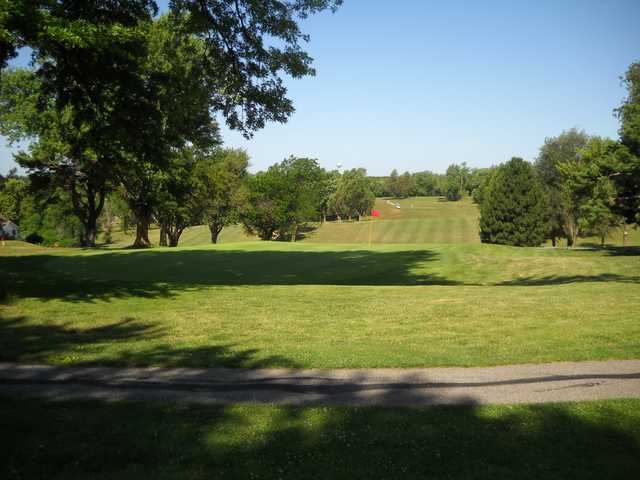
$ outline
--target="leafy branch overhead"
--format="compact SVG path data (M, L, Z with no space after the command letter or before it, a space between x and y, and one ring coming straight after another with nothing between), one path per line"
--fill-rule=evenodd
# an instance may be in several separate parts
M172 0L169 5L183 36L195 35L207 44L203 54L214 101L213 108L224 116L228 125L248 136L271 121L285 122L294 111L293 102L288 98L283 76L298 78L315 74L310 56L302 47L310 38L302 32L299 22L310 15L326 10L336 11L343 0ZM50 88L56 88L63 102L74 102L74 95L93 93L97 102L107 82L124 82L132 71L131 67L136 63L136 58L145 55L145 32L159 8L153 0L131 0L123 2L52 0L0 2L0 66L5 66L21 47L30 47Z

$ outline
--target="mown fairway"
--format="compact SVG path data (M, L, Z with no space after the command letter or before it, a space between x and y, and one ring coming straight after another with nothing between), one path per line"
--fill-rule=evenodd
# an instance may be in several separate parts
M377 245L370 251L361 246L312 243L244 242L232 244L172 249L83 251L47 249L12 243L3 249L0 273L10 294L1 309L0 354L1 359L35 362L181 366L398 367L496 364L640 357L640 253L637 249L596 251L506 247L487 245Z
M301 241L327 243L351 243L368 245L370 237L374 244L454 243L459 244L479 244L478 207L468 198L453 203L438 197L416 197L390 201L401 206L397 208L384 199L376 199L376 207L382 215L374 221L368 218L361 221L333 221L324 223L314 230L305 233ZM181 246L206 245L210 243L210 235L207 226L198 226L186 229L180 241ZM218 240L222 243L245 241L256 241L256 237L247 236L239 225L224 228ZM133 236L117 232L113 237L115 247L124 247L132 243ZM622 246L622 231L613 229L607 240L608 245ZM628 245L640 245L640 231L629 228ZM589 246L598 245L600 240L596 238L585 238L578 241L578 245ZM159 233L156 229L151 231L150 238L157 245Z

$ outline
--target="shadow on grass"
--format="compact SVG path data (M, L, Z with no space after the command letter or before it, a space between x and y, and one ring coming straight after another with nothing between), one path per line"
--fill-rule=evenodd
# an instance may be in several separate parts
M0 397L0 424L6 433L0 455L0 475L4 478L81 478L222 478L226 479L317 478L411 479L416 478L541 479L624 479L640 477L640 420L638 402L611 402L505 407L439 407L405 409L327 407L315 408L260 406L225 407L160 403L77 401L54 402L30 398Z
M608 282L627 283L640 284L640 276L627 276L608 273L604 273L599 275L553 275L542 277L522 277L515 279L502 282L498 285L505 286L533 286L556 285L591 282Z
M279 356L257 357L258 349L240 349L235 345L226 344L179 348L170 345L148 346L149 341L167 336L165 331L162 327L136 321L130 318L109 325L79 329L71 325L37 324L30 324L25 317L4 318L0 312L0 361L6 361L28 363L46 363L51 356L64 357L76 366L102 365L107 366L148 366L161 365L171 367L204 367L255 368L276 365L294 368L298 365L288 358ZM96 361L79 361L73 356L78 352L95 351L99 353L103 345L105 349ZM128 348L117 348L118 342L126 343Z
M10 295L40 298L63 298L69 301L89 301L123 297L168 297L179 291L209 285L454 285L459 283L432 273L422 273L427 263L437 259L437 253L428 250L381 252L364 250L352 251L250 251L204 250L158 251L146 251L105 253L79 256L39 255L5 257L1 267L6 288Z

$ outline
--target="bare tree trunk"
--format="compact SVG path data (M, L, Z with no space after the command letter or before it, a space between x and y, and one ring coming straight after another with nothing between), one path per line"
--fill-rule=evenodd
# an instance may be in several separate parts
M298 225L294 223L293 230L291 238L291 242L295 242L296 240L298 229Z
M557 245L557 241L555 236L552 236L551 239L552 243L552 247L554 247L554 249Z

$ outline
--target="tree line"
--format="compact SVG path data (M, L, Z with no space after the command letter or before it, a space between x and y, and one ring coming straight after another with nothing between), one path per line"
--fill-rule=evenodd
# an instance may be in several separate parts
M466 195L473 197L480 195L479 187L490 170L489 168L471 168L464 162L460 164L453 164L448 167L445 174L440 174L429 171L411 173L407 171L400 175L396 169L391 171L390 175L385 177L371 177L373 191L376 197L386 197L405 198L415 196L438 196L445 197L451 201L458 201Z
M343 173L323 169L315 159L290 157L264 171L254 174L248 173L249 157L244 150L219 147L207 153L188 147L170 161L169 169L148 177L142 202L149 211L145 218L145 232L147 236L150 223L159 228L159 245L176 247L184 230L189 227L204 224L208 226L212 243L216 243L223 227L240 223L247 233L254 234L263 240L296 240L304 230L313 229L327 219L358 219L371 211L375 200L365 169L352 169ZM14 170L5 177L0 176L0 215L13 220L20 225L23 238L30 242L66 246L82 244L86 234L83 224L74 214L74 206L69 194L60 186L52 191L32 188L33 176L19 177ZM104 242L111 243L114 230L135 231L139 247L140 222L131 204L139 199L131 197L125 186L121 185L106 194L96 225L96 233L102 233Z
M549 239L556 245L559 238L565 238L568 246L574 246L579 237L597 236L603 246L611 231L622 227L624 244L626 244L627 225L640 225L640 63L633 63L622 79L629 95L614 112L620 121L619 140L614 140L590 135L574 128L566 131L555 137L546 139L534 164L530 164L517 157L502 165L492 168L480 186L480 235L483 242L513 245L538 245Z

